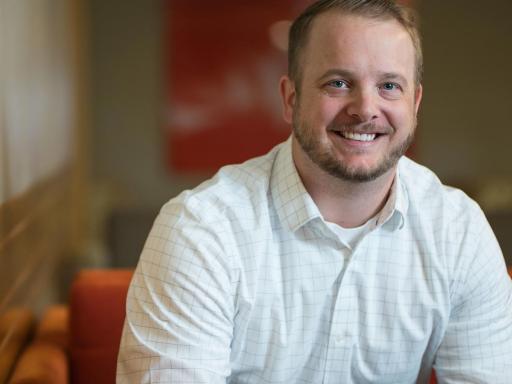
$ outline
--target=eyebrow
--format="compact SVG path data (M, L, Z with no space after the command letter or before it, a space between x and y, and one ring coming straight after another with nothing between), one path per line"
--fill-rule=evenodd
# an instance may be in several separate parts
M402 75L397 73L389 72L382 72L384 73L379 73L379 77L384 80L394 80L400 82L405 85L409 84L408 83L407 79Z
M319 79L319 81L323 81L330 77L335 76L353 78L354 76L353 72L349 71L350 70L336 69L328 69Z
M334 76L338 76L348 78L355 78L355 73L349 70L339 69L328 69L319 79L319 81L323 81L330 77ZM378 78L382 80L392 80L397 81L405 85L408 85L408 81L404 76L398 73L392 72L378 72Z

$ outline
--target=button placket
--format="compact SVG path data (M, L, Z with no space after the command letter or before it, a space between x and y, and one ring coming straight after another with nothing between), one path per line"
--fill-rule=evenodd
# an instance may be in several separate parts
M338 290L332 316L327 354L326 368L324 380L324 383L334 382L340 382L340 377L349 377L351 355L352 353L352 333L350 328L354 321L352 318L355 309L353 288L351 284L350 272L352 261L348 259L346 268L340 279Z

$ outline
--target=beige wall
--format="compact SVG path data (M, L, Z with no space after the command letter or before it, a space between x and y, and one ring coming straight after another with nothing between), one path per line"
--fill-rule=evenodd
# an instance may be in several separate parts
M81 0L0 0L0 136L0 316L9 308L16 306L28 306L36 311L60 297L57 274L63 261L74 251L74 241L79 242L80 231L76 225L81 207L74 197L79 195L75 185L79 185L78 176L82 167L77 161L78 144L76 140L80 137L79 106L81 88L79 54L82 38L78 31L82 21ZM0 335L0 348L5 346Z
M483 2L459 0L425 0L420 3L424 40L425 62L424 100L421 115L418 145L420 161L433 169L446 181L457 180L480 183L492 178L503 178L512 179L512 162L510 158L510 148L512 140L512 121L509 116L512 109L512 24L509 19L512 12L512 2L505 0L490 0Z
M181 177L168 173L164 166L163 103L164 82L163 61L163 1L153 0L135 0L127 2L122 0L91 0L91 11L92 85L92 170L97 182L101 184L106 183L115 190L114 204L127 201L130 206L147 207L159 206L186 186L194 185L200 179Z
M2 138L4 155L3 178L5 199L16 196L26 191L37 182L51 176L69 164L73 139L72 121L73 113L72 76L70 60L71 39L68 2L52 0L30 1L2 1L1 26L2 94Z

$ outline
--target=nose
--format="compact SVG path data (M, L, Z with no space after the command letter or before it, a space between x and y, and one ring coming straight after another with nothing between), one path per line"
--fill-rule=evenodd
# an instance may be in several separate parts
M362 89L358 89L353 91L352 97L347 107L347 113L353 118L362 123L371 121L378 118L379 114L379 111L377 103L376 96L371 90Z

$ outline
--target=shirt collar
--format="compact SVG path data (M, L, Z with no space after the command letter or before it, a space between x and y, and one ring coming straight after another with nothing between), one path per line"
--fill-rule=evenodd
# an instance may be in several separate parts
M295 231L307 223L315 219L320 218L323 222L323 218L318 208L304 186L295 166L292 156L291 143L291 136L281 147L278 151L272 172L270 183L271 192L278 216L281 222L288 227L289 230ZM405 187L401 181L399 167L397 167L395 176L387 202L379 214L377 220L376 225L380 226L390 222L393 230L402 228L408 207L408 197Z
M391 188L389 196L386 203L381 211L378 215L376 225L383 225L387 223L391 224L393 230L400 229L404 226L405 218L408 208L409 202L407 192L400 176L400 167L397 166L394 179Z
M273 168L270 183L271 192L278 216L281 222L291 231L295 231L310 221L314 219L322 217L318 208L311 197L306 190L298 173L292 157L291 142L291 136L281 147L278 152Z

